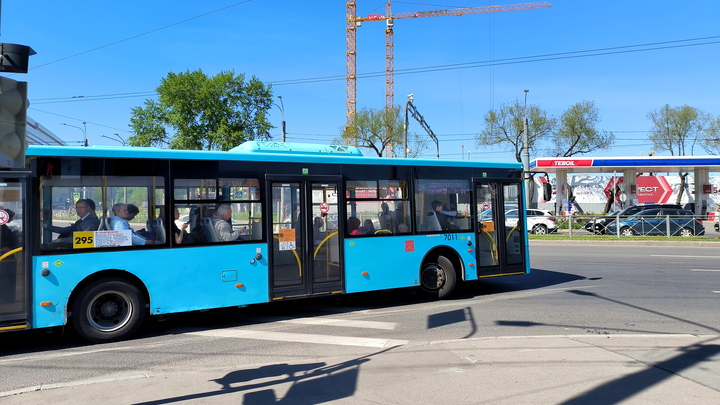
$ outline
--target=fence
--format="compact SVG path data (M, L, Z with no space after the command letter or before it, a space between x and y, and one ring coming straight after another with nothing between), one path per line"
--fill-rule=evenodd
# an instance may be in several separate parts
M679 236L687 237L692 236L715 236L716 232L713 228L714 221L702 221L699 217L686 215L678 215L674 216L666 215L640 216L624 217L616 216L568 215L557 215L558 232L567 233L569 237L595 235L612 235L617 237L638 236L662 236L666 237Z

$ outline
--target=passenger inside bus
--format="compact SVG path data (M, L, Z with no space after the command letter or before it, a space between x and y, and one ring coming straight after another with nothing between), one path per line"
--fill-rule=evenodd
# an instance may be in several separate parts
M132 232L131 237L133 245L149 245L154 244L154 240L150 240L136 233L129 225L127 218L129 217L127 205L123 203L118 203L112 206L113 215L110 219L110 226L111 230L129 230Z
M352 216L350 217L349 217L347 221L348 227L347 231L349 235L359 235L363 233L359 230L361 221L356 217Z
M77 214L80 219L69 226L63 227L54 226L47 222L43 223L43 228L51 231L60 234L58 238L51 243L59 243L63 242L68 243L72 242L72 232L89 231L94 231L98 229L100 224L100 221L95 212L96 206L94 201L90 199L80 199L76 202L75 209Z
M186 230L189 226L189 222L182 223L179 229L176 222L180 217L180 212L176 206L174 209L174 220L170 222L173 234L173 239L176 244L182 244L186 238L184 237L188 234ZM161 213L160 217L163 218L164 216L161 209Z
M363 222L363 226L361 228L363 234L367 234L371 235L375 233L375 229L372 220L368 219L367 219Z
M148 230L144 228L136 231L137 234L145 238L153 241L157 240L156 233L152 228ZM127 208L128 214L127 219L128 223L134 220L139 213L139 209L136 205L132 204L127 204Z
M233 231L231 223L232 215L232 211L230 205L222 204L217 209L215 213L213 214L212 219L213 226L221 242L225 242L238 240L240 236L245 233L246 228L244 227L237 230Z
M454 217L457 215L457 211L451 211L447 204L444 204L442 201L436 200L431 203L433 211L437 218L439 223L442 230L448 230L459 229L453 221Z

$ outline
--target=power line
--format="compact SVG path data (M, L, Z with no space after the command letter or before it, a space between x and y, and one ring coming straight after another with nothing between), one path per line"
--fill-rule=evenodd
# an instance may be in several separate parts
M706 37L640 44L584 50L509 58L486 61L470 62L401 69L396 69L394 74L410 74L449 70L463 69L535 62L564 59L581 58L587 57L639 52L695 46L716 44L720 43L720 36ZM310 78L270 81L274 85L304 84L347 79L343 75ZM367 78L385 76L383 71L356 74L358 78ZM693 41L703 41L710 39L719 39L715 41L696 43L682 43ZM652 48L632 49L627 49L640 47L650 47Z
M439 71L475 68L556 60L639 52L695 46L718 44L720 40L720 36L712 36L695 38L613 47L600 48L585 50L517 57L484 61L429 66L413 68L399 69L394 70L396 75L423 73ZM61 97L35 100L35 104L44 104L115 99L148 96L158 94L152 90L147 92L125 93L87 96ZM346 75L334 75L317 77L268 81L268 83L274 86L317 83L324 82L346 80ZM357 74L358 79L377 77L384 77L385 71L377 71ZM161 28L161 29L245 3L242 2L174 24ZM684 43L692 41L703 41L710 39L718 39L718 41L695 43ZM53 63L93 51L91 50L58 60ZM652 48L634 49L629 48L647 47L652 46ZM95 48L100 49L111 45Z
M200 18L216 13L250 2L251 0L247 0L205 13L161 27L139 34L101 46L94 48L75 54L43 64L31 68L31 70L46 66L73 58L116 45L125 42L147 35Z

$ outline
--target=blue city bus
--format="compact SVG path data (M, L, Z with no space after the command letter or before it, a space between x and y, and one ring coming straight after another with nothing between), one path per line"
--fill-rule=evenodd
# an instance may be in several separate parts
M250 141L229 151L195 151L124 147L30 146L26 151L26 171L0 171L0 221L3 233L0 249L0 327L1 331L73 326L80 336L94 343L121 340L133 335L147 316L253 304L308 297L414 287L432 299L448 298L457 284L489 277L527 274L530 270L524 210L520 210L521 219L509 226L504 217L505 207L525 207L521 165L517 163L379 158L364 157L356 147Z

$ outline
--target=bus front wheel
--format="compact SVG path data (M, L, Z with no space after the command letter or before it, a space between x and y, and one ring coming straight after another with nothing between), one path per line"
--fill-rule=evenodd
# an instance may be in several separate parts
M121 279L105 279L94 282L82 290L75 301L72 312L72 323L77 332L86 340L97 343L115 341L125 339L138 330L145 316L145 298L137 287Z
M426 295L434 299L444 299L451 295L454 289L456 282L456 276L454 267L449 259L443 256L439 256L436 263L429 262L424 264L420 276L421 289Z

